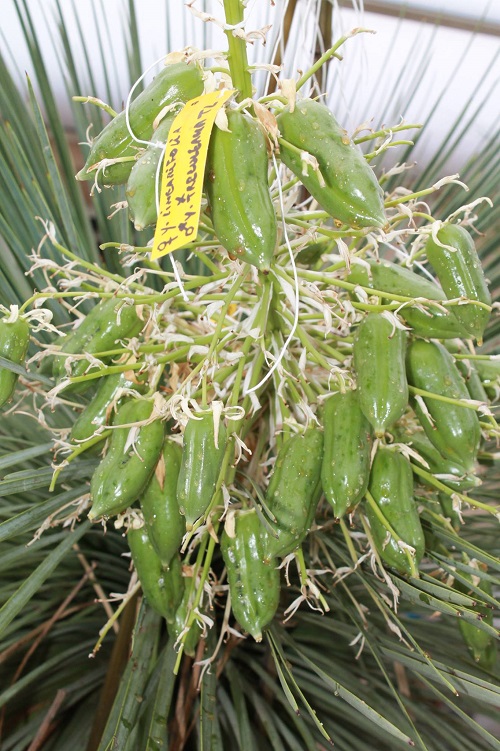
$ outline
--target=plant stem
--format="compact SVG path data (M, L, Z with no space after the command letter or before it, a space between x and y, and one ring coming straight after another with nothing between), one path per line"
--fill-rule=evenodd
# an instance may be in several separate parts
M495 515L499 514L500 506L493 506L470 497L449 487L436 478L434 475L419 467L412 462L411 464L413 472L424 479L429 484L449 496L457 496L461 501L483 510L490 514Z
M228 59L231 76L234 87L238 90L236 101L240 102L244 99L252 97L252 85L250 75L248 69L248 60L245 40L234 35L232 29L227 29L225 32L228 39L229 52ZM224 7L226 22L229 26L235 26L244 20L244 8L242 0L224 0Z
M339 39L331 48L327 50L311 68L297 81L296 86L297 91L329 60L333 57L337 57L338 59L342 59L340 55L337 54L337 50L350 38L355 35L363 32L374 33L373 31L363 28L357 28Z

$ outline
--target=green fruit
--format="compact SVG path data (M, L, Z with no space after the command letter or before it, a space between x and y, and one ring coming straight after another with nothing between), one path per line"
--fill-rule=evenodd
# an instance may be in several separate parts
M76 355L93 354L113 349L120 339L133 337L140 332L143 327L144 323L138 315L134 306L120 299L111 298L97 304L82 321L63 341L61 352L70 355ZM75 360L67 371L65 357L57 357L53 367L53 375L55 379L60 380L67 377L77 377L95 369L90 367L89 361L85 358Z
M325 400L323 416L324 436L324 450L321 474L321 481L324 494L334 511L335 518L340 519L347 512L351 512L364 496L368 482L370 466L371 442L371 427L360 409L357 392L349 391L344 394L338 393Z
M497 645L495 639L483 630L464 620L459 620L458 623L462 637L474 661L486 670L491 671L496 663ZM478 605L474 608L478 615L478 619L493 627L494 624L494 617L492 608ZM476 586L487 595L492 595L492 588L490 582L481 578ZM459 591L471 596L473 598L477 596L475 592L457 580L455 586ZM472 583L472 576L464 571L459 572Z
M498 399L500 392L500 359L490 359L488 360L474 360L474 366L477 371L485 391L488 397L491 401L495 401Z
M283 139L288 143L280 141L280 156L285 165L298 177L312 196L336 221L354 228L369 227L383 227L386 223L384 212L383 193L374 173L359 148L348 137L345 130L340 127L326 106L310 99L306 99L296 103L293 113L288 106L276 118ZM304 151L316 158L323 181L310 164L302 161Z
M422 298L432 300L441 300L445 299L443 290L433 282L398 264L390 262L386 260L377 261L369 261L373 280L373 287L380 290L393 294L414 298Z
M394 435L396 441L410 445L422 458L423 461L419 461L415 456L414 461L415 461L434 475L442 482L451 488L462 492L479 486L481 483L480 479L473 473L468 474L463 466L459 463L451 459L442 456L439 451L427 437L424 432L416 432L410 433L400 430L395 430ZM425 468L424 461L428 464Z
M232 610L237 621L242 628L251 634L256 641L261 642L263 628L273 619L279 603L280 589L280 577L276 561L265 562L265 531L254 509L234 512L234 529L230 536L226 528L221 539L221 550L227 571Z
M357 379L359 402L362 411L372 426L377 437L381 437L403 414L408 402L408 387L405 369L405 354L407 338L406 332L393 327L388 320L378 313L370 313L361 322L356 332L353 350L353 361Z
M485 360L475 360L474 365L480 376L483 383L497 383L500 378L500 356L494 355L491 359ZM494 356L498 359L493 359Z
M19 318L14 322L7 322L5 318L0 320L0 356L18 365L24 364L30 338L30 329L28 324L24 318ZM14 392L18 377L18 375L12 371L0 366L0 408L11 399Z
M218 441L216 446L215 439L213 413L209 412L200 417L190 418L184 430L182 458L177 487L177 495L180 511L185 516L186 528L189 532L197 520L203 517L208 508L213 497L221 469L227 441L227 433L224 425L220 422L218 433Z
M191 579L186 577L184 592L181 603L176 612L173 623L169 625L169 633L177 639L179 638L184 629L185 625L191 606ZM184 640L184 653L189 656L193 657L198 643L201 636L201 630L195 619Z
M445 300L446 296L439 286L406 268L388 261L383 260L379 262L369 261L370 267L370 272L364 267L359 264L355 265L345 280L359 285L396 295L414 298L422 298L430 300ZM404 305L396 312L411 327L416 335L431 338L447 339L459 337L468 337L467 331L462 327L456 317L451 313L432 307L426 307L425 311L410 305Z
M488 404L489 400L481 379L473 361L460 360L456 360L455 363L458 370L464 379L470 398Z
M92 521L102 517L106 519L122 512L139 498L150 479L159 458L163 444L164 432L162 421L156 420L145 425L129 427L130 424L147 420L151 415L153 408L153 402L132 399L120 406L113 421L114 429L111 436L107 453L95 471L92 478L90 491L92 503L88 518ZM132 437L134 445L127 445ZM122 428L116 426L127 426Z
M315 242L309 243L298 252L295 258L295 262L309 267L313 266L320 260L323 253L327 252L332 243L330 239L322 240Z
M136 230L141 231L146 227L155 224L157 220L156 186L158 167L164 152L161 147L166 143L169 131L178 112L174 112L163 119L154 132L151 139L156 145L149 145L133 166L127 182L126 197L130 215Z
M234 111L227 111L229 132L224 131L217 127L213 130L208 149L205 186L214 229L218 239L230 255L256 266L260 271L268 272L277 244L277 222L268 184L268 161L266 137L260 125L245 114Z
M398 264L383 260L365 260L369 268L359 263L353 265L346 281L366 287L396 295L414 298L422 298L432 300L441 300L446 299L443 290L433 282Z
M144 595L151 607L164 617L169 624L174 622L176 612L181 603L184 591L184 579L182 575L182 567L179 555L173 558L168 569L165 569L150 540L146 528L137 529L129 528L127 538L133 561Z
M366 510L375 546L383 561L401 573L411 575L412 569L407 554L398 544L398 539L415 550L414 562L417 568L424 553L425 544L423 532L413 494L413 477L410 463L400 454L380 445L372 465L369 484L369 490L381 512L398 537L397 539L390 535L371 507L367 505Z
M462 526L459 514L456 511L453 506L453 499L448 495L444 493L440 492L438 495L438 500L441 507L442 513L445 518L448 518L454 530L458 532Z
M432 421L428 417L418 402L415 403L415 412L428 438L443 456L463 466L466 472L472 472L479 447L480 437L480 427L476 413L472 409L427 397L423 397L424 402ZM470 397L463 379L456 367L453 357L441 344L416 339L408 348L407 361L408 380L412 386L446 397L459 400L469 400Z
M202 72L198 66L179 62L165 67L130 105L129 116L130 125L135 136L142 140L150 140L153 134L153 122L162 109L177 102L186 102L203 93L203 85ZM132 159L107 166L99 172L98 179L101 184L113 185L126 183L134 163L133 159L142 145L132 139L127 127L125 111L122 111L105 127L92 143L85 165L76 176L78 180L95 179L97 170L102 166L103 160L132 157Z
M321 472L323 457L323 433L316 428L310 428L302 435L294 435L285 442L278 454L272 476L266 494L266 504L277 521L273 527L276 537L269 533L266 542L266 562L277 556L285 556L296 550L305 538L313 521L315 512L321 493Z
M134 388L135 383L128 378L125 373L120 373L101 378L98 383L97 391L91 402L88 404L78 417L73 426L70 436L72 442L80 442L88 440L95 432L99 428L107 424L110 417L111 408L120 389L130 389Z
M491 297L485 279L481 263L476 251L472 237L464 228L456 225L446 224L437 232L437 240L450 247L446 248L440 246L430 237L426 245L427 257L439 280L448 299L453 299L461 297L491 305ZM490 315L488 310L473 304L452 306L451 310L459 322L471 336L482 342L483 333Z
M181 462L182 450L180 446L168 438L163 445L163 465L161 469L161 480L154 474L139 500L151 542L164 566L168 566L170 562L179 550L185 531L185 518L180 514L177 496L177 485Z

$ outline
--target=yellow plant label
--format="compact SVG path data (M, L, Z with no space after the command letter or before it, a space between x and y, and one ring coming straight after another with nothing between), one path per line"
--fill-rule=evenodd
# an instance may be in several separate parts
M160 208L154 238L152 253L152 259L156 259L182 247L196 238L198 229L201 207L203 180L209 140L217 113L234 92L230 90L221 90L202 95L188 102L176 117L169 132L165 151L160 194Z

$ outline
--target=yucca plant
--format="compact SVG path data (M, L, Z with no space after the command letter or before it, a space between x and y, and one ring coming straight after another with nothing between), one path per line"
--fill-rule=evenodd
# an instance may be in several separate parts
M247 40L228 31L230 69L223 54L212 61L212 76L230 75L242 98L254 95L248 111L262 120L272 143L281 117L281 143L275 149L291 172L275 159L271 168L272 197L283 237L271 260L250 248L241 261L226 258L232 230L218 217L216 187L206 186L212 211L203 210L198 239L174 254L182 266L182 294L167 258L149 259L153 229L135 230L121 204L126 200L125 188L101 189L98 176L90 205L73 177L82 164L73 163L28 2L15 0L41 95L16 84L3 58L0 79L1 300L6 320L21 308L31 327L27 366L10 352L0 359L1 378L19 376L17 388L0 417L0 471L2 570L0 622L1 735L4 749L274 749L368 749L488 749L500 747L483 718L495 718L500 700L498 665L493 659L500 566L496 510L498 479L495 448L498 430L489 402L496 397L495 352L499 322L491 316L482 346L474 349L453 338L457 360L479 368L491 397L473 396L471 415L479 411L484 440L468 481L480 473L484 483L467 497L448 471L434 469L412 441L404 456L412 459L425 553L420 566L412 539L388 561L387 550L403 532L386 524L377 543L377 495L374 475L366 499L351 519L323 500L304 530L291 530L304 544L286 557L277 614L252 630L275 585L284 532L267 483L273 456L292 475L286 494L306 475L305 494L317 470L318 437L330 394L350 390L353 333L366 312L384 314L393 341L405 335L405 313L427 297L380 287L385 294L374 299L377 277L366 275L378 249L382 258L422 257L423 226L456 215L483 233L477 242L493 299L497 299L498 267L495 250L499 211L478 200L493 193L498 180L498 130L461 171L460 179L470 187L465 202L457 179L442 180L444 160L456 149L477 105L469 101L430 165L416 177L391 162L390 128L355 134L385 191L386 236L345 216L333 223L312 180L297 188L304 171L315 177L314 159L297 169L282 109L293 99L289 82L279 92L268 82L269 65L284 60L286 80L294 76L290 50L283 43L301 9L297 4L277 8L266 59L252 52L262 67L253 93L244 62ZM102 428L76 438L74 419L95 402L94 392L81 394L73 387L123 373L122 389L155 394L153 406L121 422L138 424L127 438L138 438L154 411L178 438L194 424L198 435L211 406L205 440L212 472L209 509L193 507L189 481L205 470L196 459L178 493L188 524L182 574L192 602L171 612L158 581L170 571L142 540L146 504L133 506L104 529L87 521L91 486L93 519L115 514L98 509L128 470L116 464L103 474L100 454L104 439L112 438L111 410L105 410ZM106 56L107 28L96 15L95 33L103 58L82 64L68 33L68 9L57 2L58 50L70 97L99 95L117 112L128 92L113 89L115 72ZM59 343L77 315L87 326L94 300L132 299L149 329L139 340L133 327L113 335L118 343L90 352L86 344L60 357ZM323 53L325 62L339 53L327 4L317 1L313 12L319 23L299 84L320 93L328 67L310 67ZM277 562L271 569L252 568L245 582L234 564L239 529L257 513L258 540L268 540L260 557ZM130 1L124 36L130 88L143 72L135 7ZM184 43L167 40L168 53L190 43L213 50L211 19L191 19L186 10ZM78 140L85 141L90 119L95 136L109 118L101 106L73 103ZM418 407L435 415L424 390L411 383L417 407L406 408L397 433L384 424L379 432L399 444ZM286 453L308 424L315 442L294 478ZM420 129L403 124L400 162L408 162ZM237 29L243 19L241 2L225 0L226 22ZM166 489L170 481L159 462L155 481ZM96 73L102 62L106 91L97 92ZM253 575L269 589L247 590ZM128 478L129 483L144 470L139 460ZM443 397L450 411L462 397ZM86 356L100 353L99 372ZM246 604L260 598L249 617ZM151 562L160 567L150 582ZM223 118L216 126L225 137Z

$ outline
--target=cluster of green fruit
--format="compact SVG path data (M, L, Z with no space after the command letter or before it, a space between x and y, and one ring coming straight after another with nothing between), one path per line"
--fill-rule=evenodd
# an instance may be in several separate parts
M356 388L341 386L329 390L327 373L309 426L298 420L277 448L272 435L257 443L257 458L266 461L275 453L274 469L269 479L259 475L242 499L234 483L235 438L209 405L211 394L206 386L201 410L192 410L184 426L165 435L165 420L154 408L159 383L150 384L144 375L160 347L126 349L131 338L149 345L148 314L161 321L160 307L150 290L136 303L132 294L101 293L103 299L67 337L55 355L52 377L70 393L80 393L98 380L97 391L71 427L72 447L90 448L107 436L106 451L91 480L91 521L128 513L127 540L146 599L162 614L188 654L193 654L200 634L193 612L199 610L203 586L181 551L200 529L206 529L204 542L215 538L224 511L227 519L219 540L234 615L242 629L258 640L278 609L280 597L280 559L297 552L312 527L320 500L324 495L337 521L359 508L367 516L374 555L402 576L416 576L426 547L415 495L435 492L444 517L458 530L459 520L453 502L478 483L474 468L482 436L477 403L486 406L497 393L500 370L497 360L473 356L464 341L482 340L492 303L471 235L462 227L446 223L427 241L425 253L440 284L390 261L370 261L354 265L343 282L354 302L360 288L365 300L374 294L381 303L364 303L347 358L352 355L352 368L344 370ZM258 268L262 282L284 260L278 253L280 228L269 186L269 153L272 139L255 117L235 107L227 110L228 130L215 128L210 141L205 178L206 220L228 255ZM280 108L276 116L278 157L344 233L386 228L383 193L370 166L324 105L308 99ZM131 137L124 112L114 118L94 142L79 179L93 177L111 185L127 183L126 195L132 218L139 229L156 222L155 182L162 149L179 104L203 92L203 72L198 66L178 63L168 66L130 106L129 123L136 138L156 143L138 152ZM29 327L24 317L0 320L0 355L14 363L23 364L29 340ZM476 659L487 666L495 659L491 636L466 623L463 634ZM0 371L0 404L11 399L17 375L4 367ZM244 359L261 346L251 338L245 353L236 337L224 344ZM276 390L271 381L259 391L261 402L275 403ZM399 317L382 312L383 300L400 301ZM234 494L228 511L222 502L223 486ZM115 353L125 353L125 360L113 366ZM240 425L239 441L248 436ZM156 118L168 111L155 130Z

